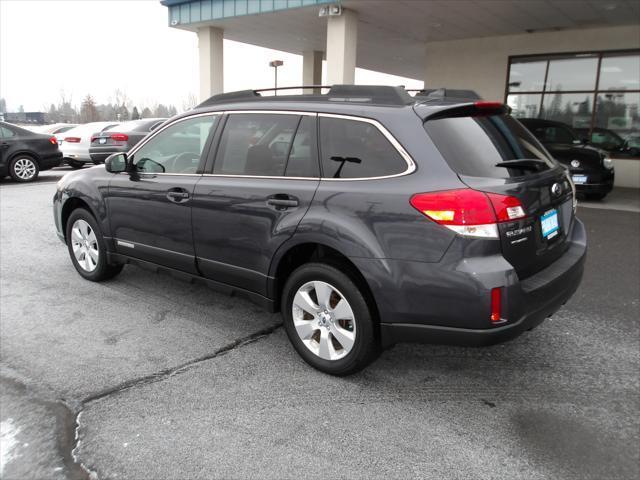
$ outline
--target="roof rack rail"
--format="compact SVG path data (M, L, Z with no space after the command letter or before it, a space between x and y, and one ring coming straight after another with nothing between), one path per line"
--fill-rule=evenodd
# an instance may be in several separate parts
M472 90L460 89L437 88L435 89L407 90L417 92L414 98L420 97L424 97L427 101L432 100L448 100L448 99L460 101L461 100L482 100L478 93Z
M196 108L205 107L224 103L248 101L283 101L287 100L324 101L354 103L368 103L373 104L402 106L414 103L414 98L410 96L404 88L400 87L373 85L333 85L329 86L317 85L304 85L302 86L295 86L238 91L215 95L199 104ZM311 94L277 96L277 92L285 90L314 90ZM276 92L276 96L263 97L262 92ZM321 90L328 90L325 94L318 92Z

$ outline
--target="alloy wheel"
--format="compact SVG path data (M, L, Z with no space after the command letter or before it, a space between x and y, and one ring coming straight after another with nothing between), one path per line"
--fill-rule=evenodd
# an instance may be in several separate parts
M353 311L347 299L334 287L328 283L321 281L312 281L304 284L297 291L293 300L292 311L293 323L297 333L304 344L312 353L325 360L338 360L347 356L354 346L356 335L356 324Z
M35 176L37 172L37 168L33 160L29 158L20 158L15 161L13 168L15 175L21 179L26 181L31 179Z
M89 223L82 219L78 219L73 225L71 231L71 235L72 249L78 265L86 272L92 272L96 269L99 259L99 248L95 232Z

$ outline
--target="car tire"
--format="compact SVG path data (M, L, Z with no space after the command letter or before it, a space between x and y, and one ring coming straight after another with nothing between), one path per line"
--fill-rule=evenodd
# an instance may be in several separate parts
M80 169L84 167L85 163L80 161L68 159L67 162L67 163L71 168L75 170Z
M322 263L309 263L298 268L288 277L283 290L281 303L286 333L297 352L308 364L321 371L332 375L341 376L353 374L370 364L377 356L379 348L376 338L373 310L354 280L334 266Z
M81 276L88 280L97 282L109 279L120 273L124 265L120 264L108 264L107 259L107 251L102 233L93 215L83 208L78 208L71 213L66 225L66 237L68 249L73 265Z
M26 182L30 182L36 180L39 174L40 169L37 161L32 156L24 154L20 154L11 160L9 167L9 174L14 181L23 183Z

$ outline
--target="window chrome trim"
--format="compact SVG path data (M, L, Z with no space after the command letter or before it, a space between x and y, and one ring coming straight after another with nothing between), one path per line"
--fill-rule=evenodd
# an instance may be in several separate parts
M229 115L234 114L275 114L288 115L311 116L315 116L318 114L315 112L310 112L287 110L230 110L222 112Z
M233 174L221 174L209 173L195 174L173 173L148 173L140 172L139 175L160 175L165 176L169 175L188 176L234 178L246 178L292 180L337 181L337 182L375 180L394 178L412 174L416 169L416 163L396 138L378 121L371 118L340 114L286 110L227 110L223 111L207 112L180 118L163 126L134 147L127 155L132 155L157 135L169 127L183 121L198 117L231 114L273 114L309 116L343 119L368 123L376 127L398 152L407 164L407 169L402 172L390 175L373 177L342 178L308 177L268 176Z

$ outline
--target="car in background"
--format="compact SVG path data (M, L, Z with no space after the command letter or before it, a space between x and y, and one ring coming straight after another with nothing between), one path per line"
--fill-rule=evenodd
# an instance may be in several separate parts
M11 176L16 182L28 182L33 181L37 178L40 171L49 169L61 165L62 157L56 137L50 134L40 134L0 121L0 177Z
M578 193L589 199L598 200L602 199L612 190L614 182L614 166L612 160L604 150L585 144L576 131L568 125L561 122L534 118L522 118L518 120L539 140L555 159L567 167Z
M104 121L102 122L93 122L80 125L66 132L60 146L63 154L64 161L75 170L81 168L87 163L92 162L89 152L89 148L91 141L93 135L115 126L120 122L110 121Z
M103 163L108 156L114 153L119 153L128 151L151 132L164 123L168 119L164 118L149 118L124 122L115 127L107 129L92 136L89 151L91 159L95 164Z
M36 133L50 134L57 135L65 132L69 130L78 126L80 124L62 123L55 123L53 124L45 125L41 125L30 127L29 129Z
M596 127L592 129L589 136L589 128L583 128L575 129L582 141L607 151L613 156L620 158L635 157L640 156L640 145L631 146L629 140L624 138L614 131L608 129Z

